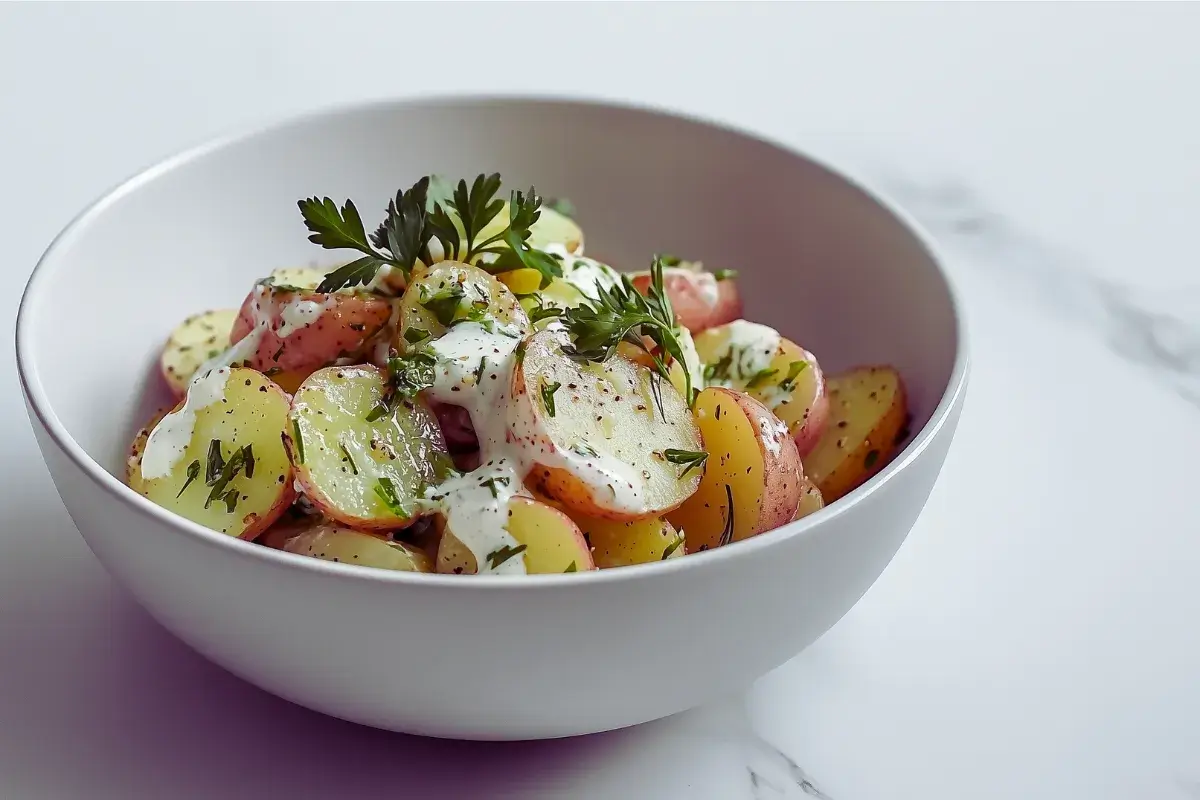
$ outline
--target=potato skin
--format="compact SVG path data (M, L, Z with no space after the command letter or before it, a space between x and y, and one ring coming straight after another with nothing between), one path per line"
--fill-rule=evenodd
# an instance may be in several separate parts
M796 521L817 511L824 507L824 501L819 489L808 478L803 478L801 496L792 521Z
M281 389L258 372L243 368L230 368L218 402L197 409L187 449L167 475L147 480L141 472L146 440L139 434L131 449L127 479L131 488L164 508L218 532L251 541L272 525L295 500L292 466L280 441L290 399ZM252 444L255 461L255 476L239 473L229 485L244 493L232 512L225 510L222 500L203 504L209 493L201 472L197 479L186 480L186 465L193 460L198 466L207 464L207 451L213 439L222 441L226 459L230 458L230 449ZM174 410L182 409L186 403L181 401Z
M800 457L786 427L760 403L745 393L720 387L707 387L697 398L695 413L709 455L698 490L676 510L665 515L673 526L684 533L690 552L697 552L748 538L786 523L793 518L801 496L803 478Z
M830 415L826 430L804 461L808 477L820 490L826 504L834 502L866 481L886 465L904 437L907 417L907 399L903 380L894 368L885 365L860 367L827 379Z
M696 334L708 329L737 319L742 316L743 304L734 279L716 280L711 273L681 268L665 268L663 275L663 288L671 302L678 323ZM648 296L652 278L648 272L640 272L630 277L635 289ZM712 284L704 285L711 281L715 284L715 290Z
M235 344L251 333L261 317L269 321L260 335L256 349L248 358L248 366L265 373L288 372L307 375L345 356L359 353L371 338L386 326L391 316L391 304L387 299L366 294L325 294L308 291L283 290L259 284L255 286L243 303L229 338ZM288 330L284 314L288 304L314 303L321 307L319 315L307 325Z

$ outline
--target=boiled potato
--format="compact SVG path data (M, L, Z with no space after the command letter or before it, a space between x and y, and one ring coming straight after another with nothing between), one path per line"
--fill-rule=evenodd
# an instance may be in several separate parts
M201 365L225 351L230 345L230 337L238 312L233 310L214 310L190 316L173 330L160 356L160 369L168 385L177 397L182 397L186 392L188 383Z
M684 531L690 552L696 552L739 541L780 526L793 518L801 496L802 484L801 459L785 426L760 403L744 393L720 387L709 387L700 392L693 410L708 453L699 489L677 509L668 513L667 518L676 528Z
M800 519L819 510L824 507L824 501L820 491L812 482L805 478L802 485L801 496L794 516L793 521Z
M376 530L399 530L418 516L418 501L425 485L441 479L449 468L449 458L433 413L419 400L399 400L385 404L385 372L371 365L326 368L313 373L295 393L284 437L305 496L326 516L353 527Z
M907 414L906 395L899 373L889 366L869 366L828 378L830 415L828 426L814 448L804 459L806 475L819 487L826 503L835 501L864 482L888 462L901 440Z
M294 267L292 268L281 268L273 270L264 282L281 289L289 287L296 290L307 291L314 291L323 281L326 275L325 271L309 267Z
M745 391L768 407L788 428L802 457L812 450L828 423L828 403L824 375L815 357L809 352L765 325L737 320L730 323L709 329L695 338L695 347L703 364L706 383Z
M262 534L255 540L257 543L273 549L283 549L290 540L318 526L329 522L324 517L304 513L297 502L290 508Z
M523 273L534 272L540 282L540 274L530 270L521 270L511 273L502 273L499 277L516 292L526 289L537 294L526 294L522 298L522 304L529 313L540 305L563 309L576 307L588 301L595 301L602 290L610 289L621 282L621 275L610 266L599 261L570 253L561 247L551 247L547 252L559 259L563 275L552 279L546 287L539 289L537 283L531 281L529 285L522 285L517 278L505 278L509 275L519 276Z
M699 470L683 472L663 454L669 451L700 453L702 439L685 401L671 383L650 370L617 355L602 363L581 363L565 356L562 349L568 340L562 331L544 330L527 339L515 373L510 413L517 442L535 465L528 480L546 494L581 514L608 519L627 520L657 517L682 503L699 485Z
M478 267L452 261L444 261L427 268L418 268L413 274L411 283L400 303L399 321L393 346L398 352L405 352L443 335L454 322L464 320L499 323L520 336L532 331L527 315L512 292L495 278Z
M666 519L658 518L621 522L576 515L573 518L591 546L593 559L597 568L602 569L648 563L679 557L686 554L685 533L677 531Z
M596 568L588 545L578 527L566 514L550 505L527 497L517 496L508 499L505 529L518 544L487 554L494 564L500 558L523 558L527 574L552 574L591 570ZM437 571L442 573L463 574L477 574L478 566L474 555L447 526L443 533L437 559Z
M356 530L331 522L319 522L289 537L278 547L286 552L309 556L323 560L398 571L421 572L432 572L431 564L427 555L416 548L401 542L394 541L382 535Z
M248 366L273 375L280 373L298 373L305 376L344 357L354 357L364 352L373 338L387 326L392 312L391 302L385 298L363 293L343 293L323 294L305 290L297 291L288 286L278 287L264 282L256 285L244 302L233 328L231 339L235 346L248 336L251 345L244 357Z
M132 485L133 476L140 470L141 457L150 434L154 428L171 409L164 409L156 413L137 433L129 449L126 462L126 483Z
M683 360L671 359L668 368L671 382L682 397L687 390L689 376L691 380L690 386L697 392L704 386L704 367L689 330L680 326L672 330L682 350ZM654 366L653 360L645 349L623 340L618 347L618 353L634 362L650 368ZM651 340L644 337L647 346L653 349L657 349ZM660 358L669 359L669 355L659 354Z
M663 271L663 287L679 324L687 328L694 334L698 334L710 328L738 319L742 313L742 303L734 278L718 280L713 273L678 267L665 267ZM630 276L633 284L642 294L649 295L652 275L648 271L635 273Z
M259 372L242 368L224 368L211 371L189 387L187 399L161 420L150 435L129 478L131 487L161 506L211 529L252 540L282 515L294 500L293 469L280 439L287 421L289 400L286 394Z

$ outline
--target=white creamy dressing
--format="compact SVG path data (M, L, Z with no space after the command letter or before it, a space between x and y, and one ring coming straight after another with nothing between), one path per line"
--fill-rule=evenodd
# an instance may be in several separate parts
M726 325L726 335L721 347L715 355L714 363L729 358L728 373L716 376L710 383L729 388L737 388L761 371L769 368L783 340L778 332L767 326L740 319Z
M596 260L575 255L562 244L549 244L543 251L549 254L561 258L563 273L562 280L590 299L596 299L600 289L610 289L620 283L620 276L613 268Z
M286 338L296 331L305 328L317 320L324 312L333 305L333 297L328 298L323 302L303 299L298 296L284 304L280 310L280 316L282 323L275 333L281 338Z
M788 428L775 417L762 417L759 421L761 439L764 445L772 455L777 456L781 454L783 439L788 436Z
M508 558L493 568L489 555L519 545L507 530L508 504L513 497L524 493L523 480L535 464L567 471L609 495L607 503L631 511L645 510L644 481L631 467L608 455L581 453L559 447L541 428L529 394L512 397L518 345L522 342L517 330L492 322L493 333L477 322L460 322L428 346L438 358L434 385L425 391L433 401L461 406L468 411L480 445L480 467L427 490L425 510L444 513L448 529L474 554L480 573L525 573L524 555Z
M151 480L167 477L186 452L191 441L198 411L220 401L223 397L230 370L227 366L202 373L190 383L183 406L163 417L149 435L141 460L141 472L144 479Z

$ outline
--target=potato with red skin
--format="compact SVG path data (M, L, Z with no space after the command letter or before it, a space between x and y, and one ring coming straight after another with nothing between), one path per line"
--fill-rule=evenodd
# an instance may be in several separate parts
M186 401L179 404L168 417L161 418L145 441L140 433L130 452L127 480L131 488L167 510L221 533L252 541L282 516L295 500L292 465L281 441L291 399L263 374L244 368L223 368L215 373L226 377L213 401L184 413ZM186 435L186 445L165 474L144 474L147 440L153 448L154 431L171 424ZM214 440L220 447L222 464L232 470L227 481L211 483L207 479ZM253 460L243 458L248 452Z
M700 392L693 410L708 454L699 488L680 507L666 514L667 520L678 530L683 530L689 552L711 549L748 538L778 527L792 520L801 498L803 483L801 459L785 426L762 404L745 393L720 387L709 387Z
M596 569L589 546L582 533L570 517L557 508L529 497L515 496L508 500L508 517L504 530L524 548L522 554L527 574L557 574L592 570ZM450 574L475 574L479 571L476 557L453 533L448 527L443 532L436 561L436 572Z
M731 278L718 280L712 273L676 267L665 267L663 271L663 286L679 324L696 334L715 326L724 324L741 317L743 305L735 281ZM650 272L639 272L629 276L636 290L648 296L651 284Z
M802 458L813 449L828 425L829 405L824 374L814 355L768 326L739 319L710 329L695 337L695 349L704 367L707 383L745 391L768 407L789 428Z
M392 308L389 300L369 294L334 293L329 294L258 284L250 293L242 304L230 338L235 345L259 327L257 346L247 357L247 365L265 373L279 371L307 375L344 357L360 354L372 338L388 325Z

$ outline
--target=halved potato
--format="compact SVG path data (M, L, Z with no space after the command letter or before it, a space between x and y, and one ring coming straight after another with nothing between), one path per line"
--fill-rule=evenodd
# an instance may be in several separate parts
M422 572L432 572L431 563L427 555L416 548L401 542L393 541L385 536L357 530L327 521L318 523L289 537L279 545L278 549L323 560L399 571Z
M682 472L665 454L669 451L701 452L701 437L686 402L671 383L650 370L617 355L602 363L581 363L566 356L561 348L569 342L563 331L545 330L527 339L515 373L510 414L517 445L523 448L534 465L528 480L546 494L574 510L595 517L624 520L658 517L683 502L699 484L699 471Z
M528 497L516 496L508 500L505 530L518 544L503 546L484 556L495 566L499 560L523 559L526 572L530 574L552 574L596 569L587 543L576 524L560 510ZM437 559L437 571L442 573L463 574L477 574L479 564L474 554L456 537L448 525L443 532Z
M209 528L246 539L253 539L284 513L294 499L293 469L281 442L289 407L289 397L262 374L245 368L224 368L212 371L189 387L187 398L154 427L129 474L130 486L157 504Z
M621 282L621 275L610 266L594 259L572 254L558 245L546 251L559 259L563 275L554 279L544 288L539 287L540 273L530 270L521 270L511 273L502 273L499 277L516 292L521 293L523 306L528 312L540 305L564 309L576 307L589 300L596 301L601 290L607 290ZM527 281L519 277L505 278L509 275L520 276L532 272L533 276Z
M141 457L150 433L168 412L173 409L168 408L156 412L152 417L137 433L129 449L126 462L126 483L132 485L133 476L140 470Z
M863 483L889 461L903 437L907 410L905 390L899 373L891 366L868 366L828 378L829 422L824 433L804 461L806 474L819 488L826 503L833 502Z
M266 373L299 373L305 376L342 358L360 355L369 342L387 326L392 312L391 302L385 298L363 293L342 293L324 294L258 283L244 301L232 331L231 341L236 345L249 336L251 346L244 355L247 365Z
M297 290L306 291L315 291L326 276L326 271L310 267L292 267L274 269L264 281L278 288L285 288L290 287ZM329 271L333 271L332 267Z
M814 355L769 327L743 320L737 321L709 329L695 338L695 346L704 370L706 383L745 391L768 407L788 428L802 457L812 450L827 425L828 407L824 375Z
M666 267L663 271L663 288L670 301L678 323L696 334L718 325L738 319L742 313L742 303L734 278L718 280L713 273L678 267ZM647 271L631 274L631 281L639 292L648 295L651 284L651 274Z
M824 501L820 491L812 482L805 478L802 485L801 496L794 516L793 521L800 519L819 510L824 507Z
M298 504L294 504L262 534L255 541L259 544L274 549L283 549L290 540L316 527L329 522L324 517L303 513Z
M451 464L433 413L420 400L399 400L385 404L386 384L384 371L370 365L319 369L304 382L294 396L284 438L305 495L324 515L353 527L375 530L400 529L419 516L418 503L425 485L443 477Z
M173 330L160 355L160 369L168 385L177 397L182 397L186 392L188 383L201 365L228 349L232 330L238 311L224 309L204 312L189 317Z
M593 559L598 569L602 569L654 562L686 555L685 534L676 530L666 519L658 518L621 522L576 515L573 518L591 546Z
M684 531L690 551L696 552L739 541L780 526L793 518L801 496L802 484L801 460L786 427L760 403L744 393L720 387L709 387L700 392L694 410L708 453L699 489L677 509L668 513L667 518L676 528Z
M399 321L392 346L399 352L405 352L430 340L441 337L454 322L465 319L503 324L520 336L532 331L527 315L512 292L494 277L478 267L452 261L444 261L427 268L421 267L414 271L411 283L400 302Z

